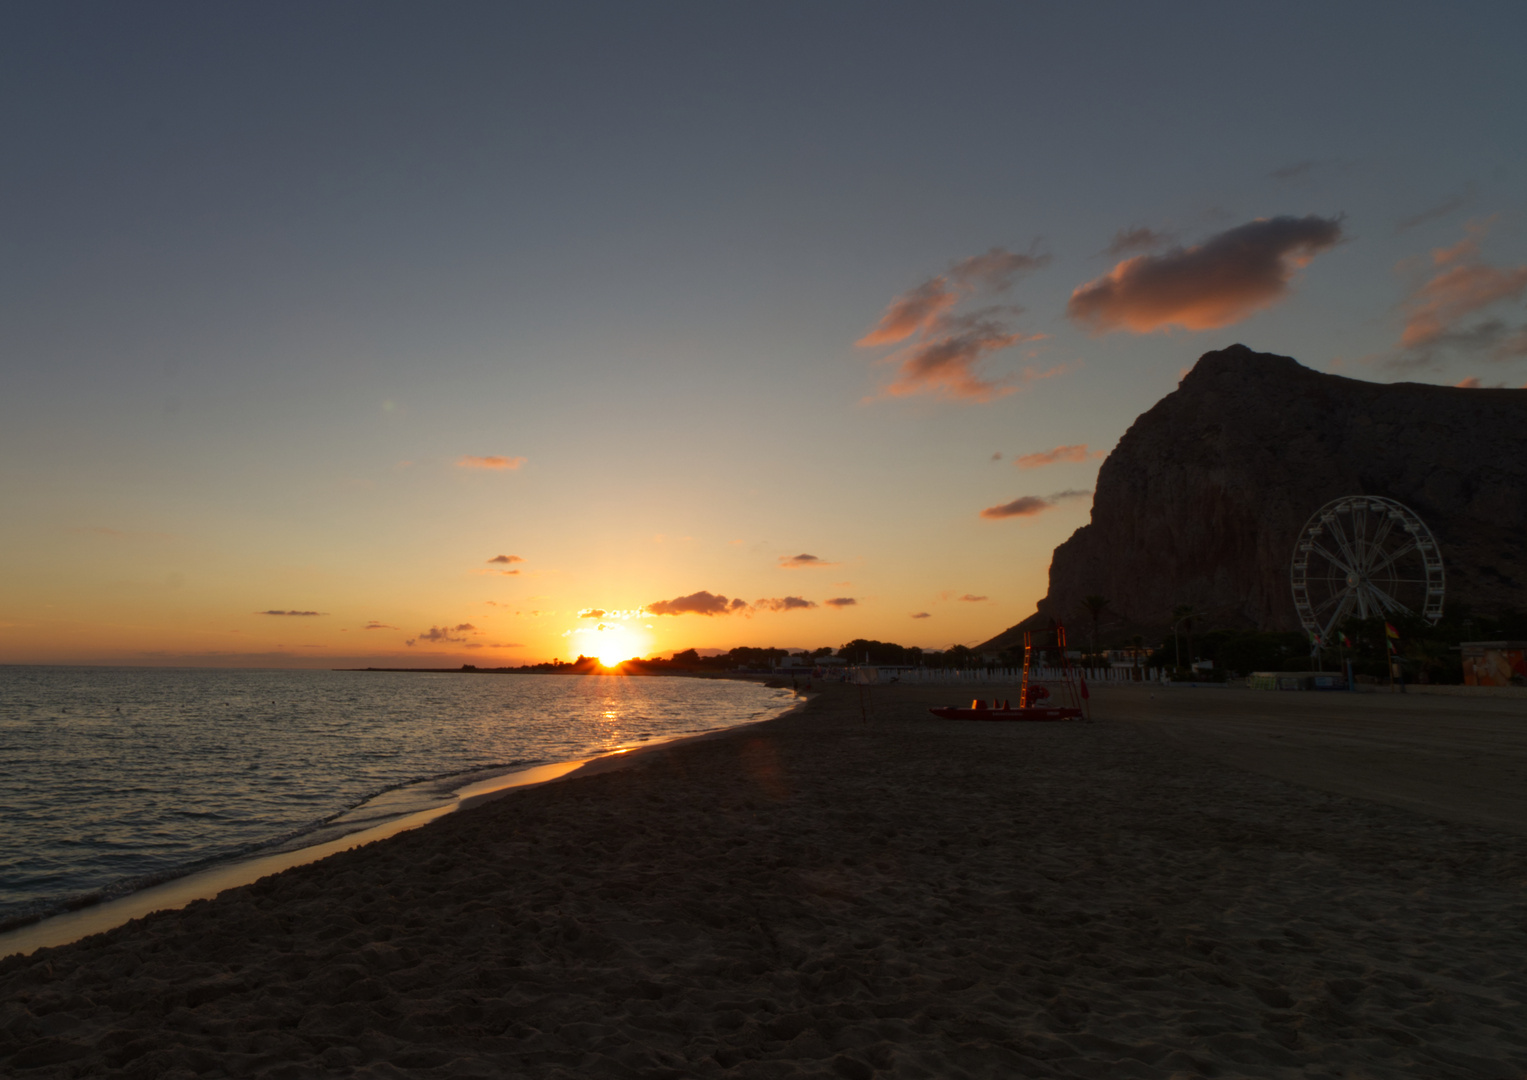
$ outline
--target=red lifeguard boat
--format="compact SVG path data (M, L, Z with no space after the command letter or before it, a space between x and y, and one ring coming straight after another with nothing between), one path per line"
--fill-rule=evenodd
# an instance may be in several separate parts
M1033 632L1025 631L1023 673L1018 706L1014 708L1008 700L994 700L989 707L983 699L975 699L969 707L943 706L930 709L931 714L944 719L990 721L1060 721L1084 718L1088 693L1085 683L1066 657L1064 626L1053 623L1051 628L1039 634L1051 640L1035 645ZM1031 681L1031 667L1037 649L1042 664L1047 659L1052 659L1063 701L1049 704L1050 688Z

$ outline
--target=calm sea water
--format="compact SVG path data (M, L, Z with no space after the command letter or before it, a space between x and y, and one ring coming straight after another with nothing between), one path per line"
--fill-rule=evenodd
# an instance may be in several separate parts
M776 715L792 704L792 694L753 683L700 679L242 670L0 667L0 921L57 907L88 893L114 895L207 864L299 838L351 808L387 805L389 813L443 803L441 777L574 758L654 739L731 726Z

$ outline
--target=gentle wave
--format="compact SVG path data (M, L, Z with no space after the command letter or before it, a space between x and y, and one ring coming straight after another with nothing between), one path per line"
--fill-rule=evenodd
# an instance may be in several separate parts
M790 707L792 694L753 683L705 679L302 671L0 667L0 821L0 925L107 899L253 852L309 846L379 821L450 802L452 790L489 775L766 718Z

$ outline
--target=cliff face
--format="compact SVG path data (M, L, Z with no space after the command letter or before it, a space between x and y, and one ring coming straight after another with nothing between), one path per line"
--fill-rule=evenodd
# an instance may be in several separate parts
M1056 616L1077 630L1088 624L1080 603L1087 593L1107 596L1114 617L1141 628L1163 628L1173 607L1185 603L1217 614L1199 624L1298 630L1287 574L1294 543L1310 514L1332 498L1354 494L1388 496L1406 504L1428 524L1441 546L1446 569L1448 607L1461 601L1482 614L1527 607L1527 390L1467 389L1417 384L1374 384L1313 371L1286 357L1257 353L1239 345L1203 356L1177 389L1136 420L1100 468L1091 522L1054 550L1048 594L1025 626ZM1011 630L993 640L1004 646Z

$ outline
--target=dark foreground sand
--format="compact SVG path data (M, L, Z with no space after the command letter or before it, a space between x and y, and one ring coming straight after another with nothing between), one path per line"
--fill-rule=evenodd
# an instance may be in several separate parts
M947 690L876 690L876 722L862 726L853 689L838 687L798 715L724 738L681 745L637 758L630 768L534 788L404 834L64 948L0 962L0 1075L36 1076L933 1077L1522 1077L1527 1068L1527 837L1304 786L1198 756L1153 700L1124 692L1098 698L1100 723L1060 725L950 724L923 715ZM1199 696L1175 709L1207 725L1218 706Z

